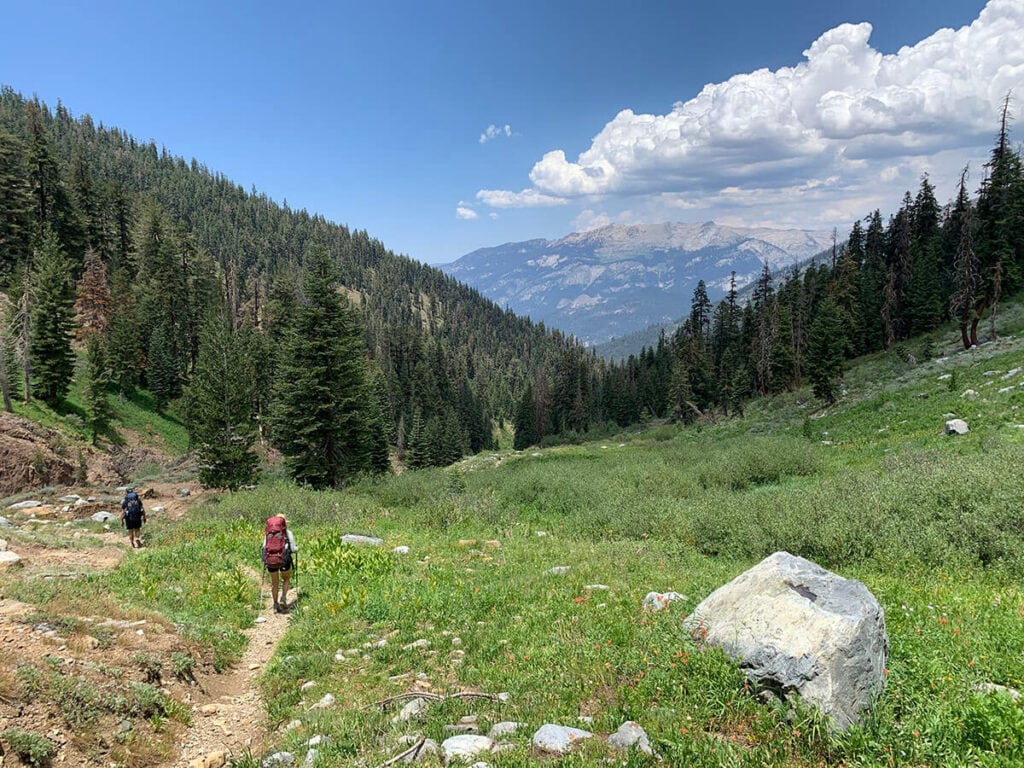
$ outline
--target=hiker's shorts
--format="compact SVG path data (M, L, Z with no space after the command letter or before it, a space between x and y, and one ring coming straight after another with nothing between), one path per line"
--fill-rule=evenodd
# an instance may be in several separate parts
M273 567L267 566L267 570L269 573L284 572L289 572L292 567L292 561L290 556L285 561L283 565L279 567Z

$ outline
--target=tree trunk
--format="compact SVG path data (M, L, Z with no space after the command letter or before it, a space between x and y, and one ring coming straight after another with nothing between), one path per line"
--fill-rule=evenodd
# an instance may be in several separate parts
M966 321L960 321L960 329L962 338L962 342L965 350L970 348L971 344L970 339L968 333L968 325Z

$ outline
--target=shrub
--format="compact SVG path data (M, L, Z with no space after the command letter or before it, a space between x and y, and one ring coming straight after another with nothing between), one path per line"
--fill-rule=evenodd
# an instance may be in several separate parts
M57 746L55 742L46 737L17 728L10 728L0 733L8 743L11 749L19 758L22 762L32 766L46 766L57 752Z

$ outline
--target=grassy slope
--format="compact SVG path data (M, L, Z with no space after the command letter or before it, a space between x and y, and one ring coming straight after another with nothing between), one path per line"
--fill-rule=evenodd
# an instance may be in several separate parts
M280 483L225 497L182 526L158 520L151 527L151 548L134 555L107 583L120 598L159 609L215 650L219 664L239 653L238 628L251 624L257 588L245 566L258 568L255 551L266 515L286 512L299 538L301 603L264 684L272 723L301 719L304 727L279 735L279 745L299 753L314 732L332 736L317 765L380 764L402 750L397 738L410 732L445 739L444 726L471 712L479 716L483 730L501 719L527 723L517 748L488 760L495 766L533 765L527 736L545 722L561 722L608 734L627 718L640 721L670 765L1015 765L1024 759L1024 710L1004 696L977 693L980 682L1024 687L1022 472L1024 374L1001 378L1024 365L1019 313L1005 312L1004 340L970 352L955 352L950 334L930 342L941 351L919 364L894 351L865 360L847 374L845 401L823 413L804 391L752 405L745 418L686 432L671 426L584 446L479 455L452 469L410 473L336 493L313 493ZM787 549L866 583L885 608L891 645L887 691L865 725L833 738L809 715L759 704L736 669L716 652L699 649L679 621L705 595L775 549ZM409 689L420 674L438 691L509 692L508 703L462 699L432 705L419 723L392 724L402 700L381 708L373 703ZM643 614L639 604L649 590L675 590L689 597L661 614ZM595 740L564 761L568 765L604 765L607 749ZM339 543L346 531L382 536L385 549L353 548ZM966 418L973 431L960 439L941 434L947 412ZM33 593L28 584L21 598L45 601L91 585L83 582ZM341 703L326 712L309 709L327 691ZM412 548L404 557L387 551L400 543ZM420 638L431 643L427 649L402 649ZM547 573L558 565L572 566L564 575ZM310 679L318 686L303 694L299 686Z

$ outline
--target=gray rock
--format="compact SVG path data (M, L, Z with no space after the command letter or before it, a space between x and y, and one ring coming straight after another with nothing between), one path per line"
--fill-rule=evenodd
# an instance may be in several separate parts
M973 389L967 389L962 393L961 398L973 398L978 396L978 392Z
M355 545L381 546L384 543L382 539L375 537L357 534L346 534L342 536L342 542Z
M0 517L0 528L9 528L7 529L13 528L13 524L7 519L3 517Z
M315 704L310 708L315 709L327 709L333 707L336 700L334 695L327 693Z
M405 722L417 717L426 710L428 704L427 700L420 698L415 698L407 703L396 716L392 718L392 722Z
M0 539L0 551L7 551L8 547L8 542L4 539Z
M447 738L440 744L446 763L455 760L469 761L483 753L489 753L493 745L493 740L486 736L475 734L463 734Z
M114 515L109 512L103 511L99 511L90 516L90 519L96 522L105 523L115 519Z
M970 429L966 421L959 419L952 419L945 422L945 435L964 435L969 433Z
M532 738L533 745L542 751L557 754L565 754L570 750L573 744L581 740L591 738L593 734L585 730L554 724L545 724L538 729Z
M628 750L635 746L641 752L648 755L653 755L648 736L643 728L634 721L627 721L622 724L615 733L608 736L608 744L614 748L621 750Z
M75 494L71 494L60 497L58 501L68 504L76 502L83 498Z
M1012 369L1005 374L1001 377L1003 380L1007 380L1015 376L1020 373L1022 369L1019 367L1017 367Z
M643 598L642 607L647 610L656 611L663 610L669 606L671 602L688 600L687 596L673 591L662 593L651 591Z
M395 547L391 550L394 554L403 555L410 553L410 547L406 545L401 545Z
M976 688L979 692L989 694L1000 694L1009 696L1015 702L1021 701L1022 697L1021 692L1013 688L993 683L987 682L976 685Z
M182 488L179 490L180 496L185 497L189 497L191 494L190 488Z
M265 758L261 763L261 768L278 768L281 766L290 766L294 764L295 758L292 753L285 751L279 751Z
M503 737L511 735L517 732L520 727L524 727L527 724L513 721L503 721L493 725L487 735L493 740L497 740Z
M317 748L310 748L307 752L303 764L304 768L311 768L315 764L318 752Z
M889 648L883 612L877 600L862 583L840 577L807 560L784 552L777 552L717 590L697 606L684 624L694 637L721 648L736 661L752 681L784 695L793 692L820 709L842 730L859 721L862 713L884 688L884 674Z
M550 575L563 575L571 570L571 566L556 566L549 569L546 573Z
M17 565L21 562L22 558L13 551L5 550L0 552L0 570Z
M19 502L9 505L6 509L20 510L43 506L43 502L36 500L28 500Z

